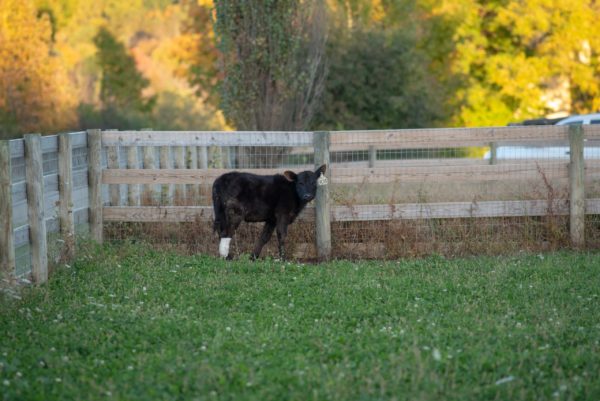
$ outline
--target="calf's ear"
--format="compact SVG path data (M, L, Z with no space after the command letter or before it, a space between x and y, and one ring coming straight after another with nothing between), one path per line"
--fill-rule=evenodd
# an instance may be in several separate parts
M324 164L320 166L315 172L317 175L324 174L325 174L326 170L326 164Z
M297 175L293 172L288 170L283 173L283 175L288 181L292 182L296 181Z

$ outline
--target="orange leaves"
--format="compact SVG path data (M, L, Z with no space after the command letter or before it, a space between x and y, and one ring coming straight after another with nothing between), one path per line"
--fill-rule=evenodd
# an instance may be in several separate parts
M35 9L29 0L0 0L0 106L3 116L10 116L10 123L7 122L9 134L63 129L74 126L76 120L75 112L76 100L65 71L58 59L53 53L51 43L51 26L47 18L37 18ZM0 120L0 126L4 122Z

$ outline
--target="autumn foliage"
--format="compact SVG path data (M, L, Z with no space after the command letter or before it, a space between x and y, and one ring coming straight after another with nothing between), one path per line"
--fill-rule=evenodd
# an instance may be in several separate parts
M54 131L72 127L76 120L75 108L77 103L72 84L60 59L54 52L51 40L51 25L47 17L37 18L36 10L31 2L20 0L0 0L0 137L27 131Z
M130 0L0 0L0 138L31 132L47 133L96 127L174 129L308 129L362 129L449 126L478 126L501 125L538 117L597 112L600 105L600 2L587 0L284 0L217 0Z

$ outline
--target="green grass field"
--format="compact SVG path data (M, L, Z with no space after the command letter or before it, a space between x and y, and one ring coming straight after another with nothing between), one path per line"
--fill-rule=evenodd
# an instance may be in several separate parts
M354 262L342 261L314 266L268 260L255 263L245 260L227 262L203 256L185 257L136 244L84 249L75 263L56 272L48 285L22 291L20 300L4 298L0 304L0 397L5 400L435 400L545 400L600 400L600 253L571 253L449 260L438 257L417 260Z

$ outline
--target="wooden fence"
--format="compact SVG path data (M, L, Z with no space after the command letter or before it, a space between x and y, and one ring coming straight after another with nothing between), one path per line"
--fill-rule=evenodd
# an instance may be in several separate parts
M184 192L187 186L210 184L220 175L230 170L231 158L223 152L219 161L209 168L209 149L234 149L239 147L288 148L288 154L310 154L313 161L306 168L325 163L329 165L327 175L330 185L319 187L315 205L304 212L301 219L315 221L317 255L324 260L331 255L331 222L406 219L436 219L525 216L544 216L550 209L555 214L570 216L571 239L574 246L583 246L585 214L600 214L600 198L585 198L585 187L600 178L600 158L584 158L584 147L600 141L600 126L535 126L493 128L315 132L176 132L92 130L55 136L26 135L22 140L0 141L0 269L8 277L27 275L30 271L36 283L47 281L49 252L47 233L56 233L59 250L54 250L53 256L72 257L76 227L84 227L95 241L102 242L104 222L181 222L212 219L212 206L158 206L143 201L145 195L156 196L157 185L165 186L174 193ZM569 182L568 198L378 204L331 204L329 187L333 185L408 183L435 180L446 182L494 182L504 180L509 174L519 179L538 179L542 170L546 180L563 179ZM488 159L378 160L376 151L411 149L435 149L477 147L490 147L492 153ZM568 159L502 161L493 153L502 144L532 144L540 145L562 143L569 147ZM335 153L365 151L369 158L363 162L334 162L331 156ZM281 173L284 167L246 169L259 174ZM28 259L30 263L17 263L19 258Z

